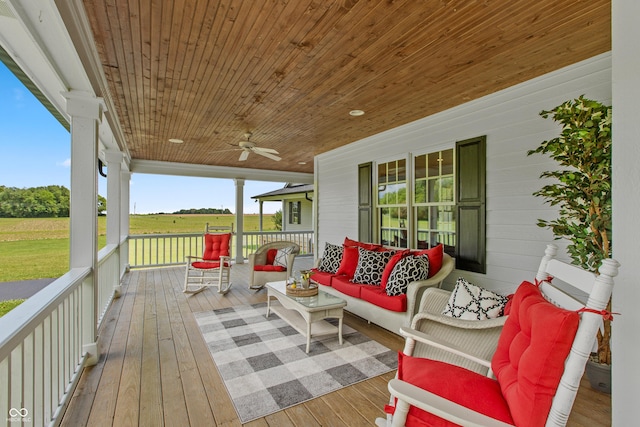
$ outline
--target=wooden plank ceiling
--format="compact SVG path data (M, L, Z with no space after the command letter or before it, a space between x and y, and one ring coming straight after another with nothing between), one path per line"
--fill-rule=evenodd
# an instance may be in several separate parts
M500 1L340 0L224 0L83 0L109 85L110 94L132 158L139 159L302 172L312 172L314 155L452 107L610 50L611 0L504 0ZM279 162L252 153L246 161L239 161L240 152L234 149L248 130L257 146L276 149L282 158ZM365 116L351 117L349 110L364 109ZM170 144L169 138L183 139L184 144Z

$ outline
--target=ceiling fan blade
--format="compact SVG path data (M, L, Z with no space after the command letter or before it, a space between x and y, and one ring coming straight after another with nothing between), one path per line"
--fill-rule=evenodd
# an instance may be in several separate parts
M239 161L246 161L249 155L249 151L247 150L243 150L241 154L240 153Z
M257 151L275 154L279 154L279 152L277 150L269 148L255 147L252 149L255 151Z
M281 159L281 157L275 155L270 153L271 152L259 151L254 150L255 153L262 156L269 158L276 161L280 161Z

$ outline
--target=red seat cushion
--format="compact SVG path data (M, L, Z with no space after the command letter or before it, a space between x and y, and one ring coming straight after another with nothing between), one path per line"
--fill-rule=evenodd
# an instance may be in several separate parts
M347 276L341 275L339 276L335 276L332 278L331 285L333 288L347 295L357 298L361 298L361 288L366 287L370 287L373 285L359 284L351 282Z
M382 248L383 248L383 246L379 244L371 243L367 243L354 240L351 239L347 237L345 237L343 244L343 246L348 247L362 247L363 249L372 250L376 250Z
M230 247L231 233L219 234L210 234L208 233L204 235L205 248L203 255L203 260L219 260L221 256L229 256L230 252L229 251Z
M331 286L331 283L332 279L335 275L335 274L327 272L319 271L318 269L314 268L312 271L310 278L313 281L319 284L327 286Z
M435 360L413 357L399 353L398 368L398 378L404 381L464 406L507 423L514 424L508 406L501 393L500 386L496 380L458 366ZM427 426L457 426L455 424L415 407L411 406L406 421L406 427ZM395 408L388 406L384 410L392 414Z
M387 295L385 288L374 286L367 286L361 288L360 296L362 300L369 302L375 305L388 310L398 312L406 312L407 308L407 298L406 294L391 296Z
M558 308L544 299L538 287L528 282L523 282L517 289L512 301L510 313L501 333L496 351L492 359L492 368L510 408L514 421L519 425L544 425L563 371L565 362L576 334L579 322L579 313Z
M211 269L220 268L220 262L218 261L196 261L191 264L193 268L202 269ZM230 263L225 261L224 266L229 268L230 264Z
M254 271L260 271L279 272L286 271L286 268L282 266L266 265L255 265L254 267Z

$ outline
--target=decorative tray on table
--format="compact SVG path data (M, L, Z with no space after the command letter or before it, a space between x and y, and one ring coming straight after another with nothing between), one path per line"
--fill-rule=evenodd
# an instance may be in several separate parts
M311 283L308 288L304 288L299 284L287 284L286 289L286 295L294 297L305 297L314 296L318 294L318 285Z

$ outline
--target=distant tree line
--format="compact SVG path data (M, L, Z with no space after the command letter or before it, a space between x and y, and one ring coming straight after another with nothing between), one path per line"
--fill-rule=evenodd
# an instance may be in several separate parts
M62 217L69 217L70 203L70 190L63 186L52 185L50 186L23 188L0 186L0 217L11 218L39 218ZM102 215L106 212L107 200L98 194L98 214Z
M183 209L175 212L172 214L233 214L228 208L223 209L209 208L201 208L197 209L193 208L191 209Z

